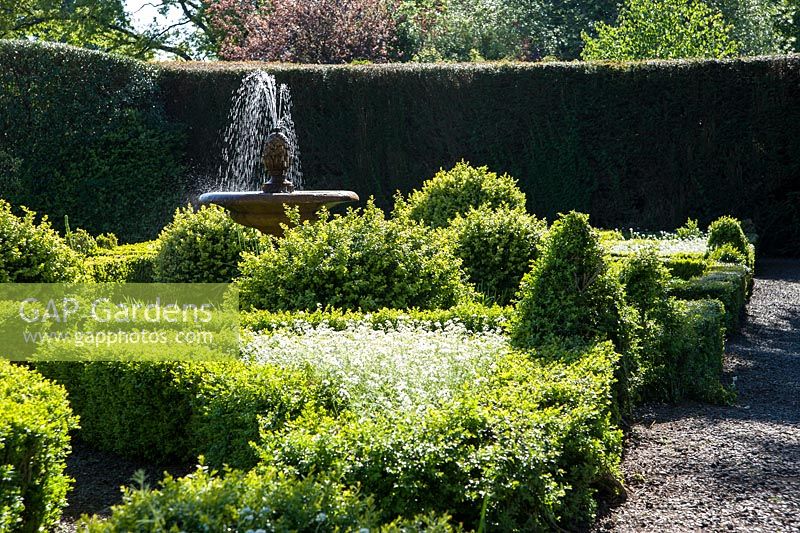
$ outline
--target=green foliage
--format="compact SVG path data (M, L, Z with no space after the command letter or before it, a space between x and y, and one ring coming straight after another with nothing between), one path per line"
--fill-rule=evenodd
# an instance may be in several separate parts
M96 244L97 242L97 247L104 250L111 250L115 248L119 245L117 236L112 233L104 233L99 235L95 239Z
M582 344L611 339L615 342L620 350L625 349L627 336L623 323L624 305L622 287L606 264L606 256L596 233L588 224L588 215L572 212L561 217L552 225L532 270L522 280L516 311L511 324L511 339L516 346L527 348L557 343Z
M670 286L669 294L683 300L717 299L724 305L725 315L725 326L728 332L736 330L752 285L752 271L745 266L737 265L713 266L704 276L686 281L682 280L675 280Z
M608 342L587 351L562 355L573 364L536 362L523 353L500 356L493 372L467 387L461 395L442 406L411 412L398 412L366 417L347 412L336 418L311 410L276 431L265 431L259 448L264 465L275 466L287 474L304 476L314 472L338 471L347 486L359 485L365 494L373 497L383 519L427 512L448 513L468 528L475 528L481 518L481 508L487 500L485 521L490 530L552 530L556 524L571 526L587 522L596 507L592 497L598 484L612 480L617 471L621 433L611 425L611 386L617 357Z
M662 259L662 261L673 277L686 280L704 275L709 267L709 261L701 254L690 254L675 254Z
M717 403L726 403L732 399L732 394L723 387L720 382L723 367L726 313L722 303L716 300L676 301L673 321L665 337L665 350L669 357L665 367L670 371L667 379L657 377L651 382L656 386L671 388L668 395L660 397L674 402L688 399Z
M285 236L259 255L248 255L241 265L240 300L242 307L273 310L313 310L319 306L369 311L387 307L402 309L415 307L423 309L447 308L456 304L468 295L469 290L462 280L460 263L445 240L421 225L408 220L387 220L382 212L370 201L362 213L351 209L345 216L323 217L318 221L287 229Z
M179 479L167 476L156 491L145 486L126 488L122 504L113 507L111 517L107 520L96 518L85 520L82 525L91 533L124 531L130 532L171 531L176 528L182 531L268 531L326 532L341 531L428 531L432 533L442 533L461 530L450 525L448 516L421 515L410 520L400 520L381 526L371 500L360 495L358 490L343 486L334 475L310 476L302 479L283 475L274 468L266 467L247 472L225 471L224 477L201 466L194 473Z
M732 27L723 18L722 13L699 0L626 0L620 11L616 26L600 23L596 26L597 38L583 34L585 45L580 57L585 60L601 60L673 59L698 57L715 58L735 56L740 45L731 37Z
M182 154L184 147L182 130L166 120L158 89L156 68L147 64L65 46L40 44L18 41L1 41L0 49L0 106L4 111L0 117L0 151L15 161L15 172L0 174L0 189L9 201L45 212L59 225L67 214L73 224L94 234L112 230L128 241L152 238L184 193Z
M506 208L492 209L484 206L478 209L472 209L463 216L459 214L451 221L449 230L455 245L454 254L460 258L470 281L491 301L504 305L508 304L519 288L520 280L530 269L531 261L536 258L538 244L547 228L546 223L520 209L510 209Z
M550 57L576 59L582 47L581 32L591 27L598 21L612 21L617 12L616 3L606 0L588 3L575 0L558 1L546 0L437 0L408 0L401 3L398 12L398 53L402 59L416 61L473 61L507 59L535 60Z
M151 460L190 459L203 454L212 466L251 467L255 461L255 455L248 443L258 438L259 418L265 426L279 425L287 418L297 415L307 402L332 409L334 396L324 387L312 381L301 373L262 365L249 366L242 363L136 363L63 361L38 363L36 368L47 377L62 384L68 391L72 407L81 418L80 438L98 448L129 456L146 457Z
M65 473L65 460L70 451L69 432L77 427L78 419L72 415L64 389L44 379L35 372L0 359L0 531L32 532L49 530L58 524L62 508L66 506L66 497L71 480Z
M128 54L148 59L152 57L152 49L142 49L133 45L136 41L131 37L133 30L124 9L124 3L117 0L79 0L65 4L55 0L18 0L6 4L0 12L0 39L21 39L59 42L94 49L102 49L123 54Z
M634 306L644 320L650 317L662 315L667 302L668 284L671 276L653 248L645 248L628 257L623 264L620 274L620 281L624 285L627 302Z
M158 239L158 253L155 259L154 270L156 280L160 282L175 283L216 283L229 282L239 274L238 265L243 252L256 252L259 248L260 235L256 230L242 226L233 221L223 208L213 205L201 207L197 212L190 206L176 210L173 221L163 229Z
M155 280L154 265L158 250L158 241L148 241L136 244L123 245L107 249L100 248L95 256L85 258L83 263L84 275L85 279L98 282L118 282L149 283Z
M85 230L79 228L74 231L71 230L67 216L65 214L64 221L64 231L65 235L64 240L69 247L83 257L94 255L98 248L98 244L94 237Z
M450 0L443 2L432 2L424 0L411 0L400 3L398 31L399 35L398 52L403 59L423 62L492 60L518 58L522 56L522 38L515 24L515 6L513 2L499 2L491 0Z
M441 170L432 178L423 183L421 190L413 190L406 199L397 194L395 201L395 216L399 218L409 218L435 228L447 226L457 214L465 215L470 209L482 207L497 208L503 207L525 209L525 194L518 189L516 180L506 174L500 176L484 167L473 167L469 163L462 161L447 171Z
M12 212L10 204L0 198L0 283L68 282L77 279L79 258L52 228L46 216L37 224L35 218L35 213L23 207L23 214L20 218Z
M336 330L343 330L355 322L369 322L377 329L396 328L402 325L435 329L442 329L452 322L463 324L466 329L473 332L504 328L511 313L511 308L494 305L490 307L474 302L465 302L446 309L422 310L412 309L406 310L383 308L373 312L365 313L351 310L319 309L312 311L251 311L242 313L240 323L242 327L259 332L267 332L298 327L325 325Z
M685 224L677 229L676 232L677 237L681 239L692 239L701 238L703 235L698 225L698 221L696 219L688 218Z
M792 51L794 40L787 26L791 24L793 16L790 2L784 1L758 0L709 0L709 5L720 10L725 21L732 25L731 36L736 42L740 44L739 53L744 56L750 56L787 53Z
M712 222L708 230L708 247L710 254L727 244L735 250L724 254L729 257L733 253L738 252L737 259L739 256L744 257L746 266L753 268L755 264L755 254L743 230L740 222L735 218L728 216L723 216Z
M746 255L729 243L725 243L709 252L709 260L718 263L726 263L737 264L745 266L748 266L749 262Z

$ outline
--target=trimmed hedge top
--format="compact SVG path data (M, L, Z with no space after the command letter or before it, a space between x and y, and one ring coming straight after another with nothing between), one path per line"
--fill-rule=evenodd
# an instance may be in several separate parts
M65 47L6 42L0 44L0 103L7 111L0 143L3 191L11 201L48 212L56 222L68 211L75 225L96 233L113 230L124 240L151 238L193 189L214 176L220 163L219 134L227 123L231 97L246 71L265 67L291 88L307 188L353 190L365 198L374 195L379 206L390 208L394 192L416 189L426 177L463 159L518 177L530 211L549 219L574 209L590 213L595 224L607 227L674 228L691 216L704 225L724 213L752 221L763 238L762 252L796 254L800 248L800 136L792 134L800 120L800 56L628 63L466 64L338 66L302 66L255 63L163 63L146 65ZM42 103L30 117L24 114L31 93ZM183 162L199 180L186 186ZM188 134L185 145L178 129Z

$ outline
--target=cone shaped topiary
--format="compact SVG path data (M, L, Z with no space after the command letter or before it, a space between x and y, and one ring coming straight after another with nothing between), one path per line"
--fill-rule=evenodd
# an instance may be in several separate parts
M545 239L539 256L532 269L522 280L516 312L512 318L511 335L513 344L524 349L555 344L579 345L600 340L613 340L618 350L626 349L624 309L624 297L620 282L609 270L598 236L588 223L588 215L571 211L555 222Z

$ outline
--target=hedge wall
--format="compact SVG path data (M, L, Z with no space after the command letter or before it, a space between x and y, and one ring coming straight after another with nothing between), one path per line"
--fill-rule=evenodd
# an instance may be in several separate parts
M796 133L800 118L800 56L704 61L660 61L624 64L574 63L327 66L295 66L248 63L163 63L147 67L69 48L28 46L24 50L55 75L43 86L74 88L83 72L95 72L94 81L129 79L108 65L156 72L156 85L130 94L149 101L156 110L163 106L168 121L162 127L184 126L187 136L185 148L176 148L198 188L215 174L220 150L218 134L226 123L231 95L246 71L265 67L291 87L306 184L312 188L351 188L364 198L374 194L380 206L389 207L394 190L409 191L436 172L463 158L518 177L533 213L553 219L555 214L573 209L589 212L595 225L663 229L677 227L690 216L706 223L724 213L753 221L763 238L761 252L800 255L800 137ZM80 105L62 109L57 98L49 108L55 125L82 123L104 109L100 100L87 100ZM0 72L12 67L21 80L34 75L13 65L17 60L4 44L0 48ZM145 163L154 157L140 149L129 154L132 165L144 165L140 176L153 177ZM8 80L0 81L0 110L20 107L8 96ZM19 133L19 127L1 138L48 139L43 133ZM25 86L30 94L39 94L37 76ZM84 184L87 194L106 181ZM40 175L52 164L42 157ZM68 160L65 156L51 166L63 166ZM99 94L89 83L88 94ZM153 190L173 191L161 185Z
M23 205L50 216L56 227L63 230L64 215L68 215L72 228L81 227L95 234L112 230L129 242L154 236L169 219L176 205L185 201L184 187L185 171L183 167L184 145L183 126L168 120L164 114L157 82L158 68L144 63L66 46L36 44L19 41L0 41L0 196L15 205Z
M706 223L723 214L753 219L763 239L762 252L800 254L800 135L800 56L718 61L682 61L623 64L520 64L267 67L291 87L306 183L313 188L351 188L363 197L373 195L385 207L396 189L407 191L434 174L440 166L448 167L463 158L518 177L533 212L552 219L556 213L575 209L590 213L596 226L674 229L690 216ZM264 64L195 64L163 63L161 82L169 116L190 125L190 159L207 164L218 131L225 122L229 97L244 72Z

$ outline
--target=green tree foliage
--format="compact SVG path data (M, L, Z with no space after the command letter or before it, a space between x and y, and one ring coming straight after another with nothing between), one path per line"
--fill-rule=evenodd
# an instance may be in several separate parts
M732 25L731 36L739 45L739 55L748 56L791 52L794 40L788 26L792 24L793 15L791 6L785 0L708 0L709 6L720 10L725 21Z
M123 0L1 0L0 5L0 39L28 39L57 42L145 59L152 58L156 50L163 50L187 59L186 46L171 46L164 37L163 29L140 33L133 28Z
M740 46L732 37L733 27L725 21L721 12L697 0L628 0L621 9L616 25L601 23L597 25L597 37L593 38L584 33L585 47L580 56L586 60L615 60L670 59L698 57L726 57L736 55Z
M399 54L403 59L420 61L495 59L539 59L547 56L572 59L577 57L582 46L580 31L592 28L596 21L611 21L616 14L616 3L608 0L594 2L539 0L408 0L401 3L398 13Z

